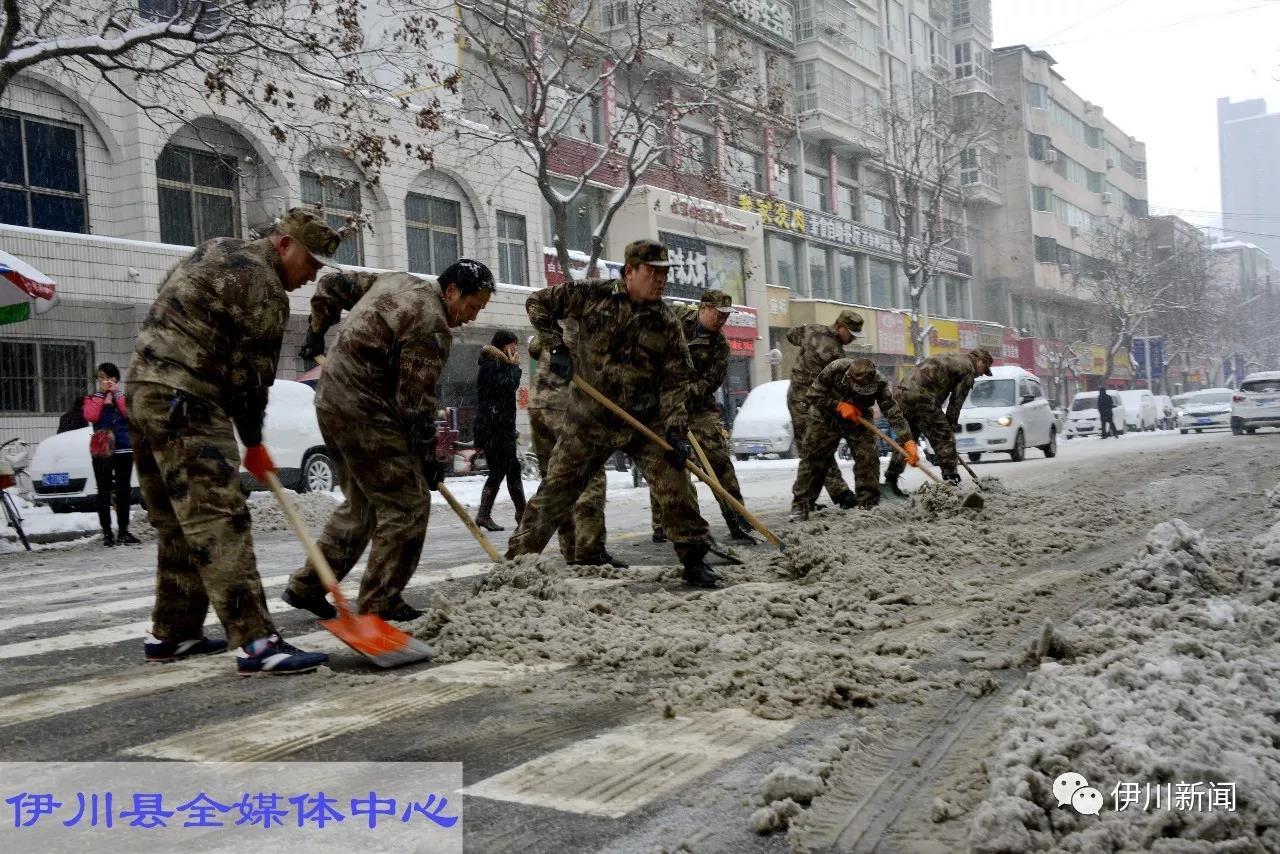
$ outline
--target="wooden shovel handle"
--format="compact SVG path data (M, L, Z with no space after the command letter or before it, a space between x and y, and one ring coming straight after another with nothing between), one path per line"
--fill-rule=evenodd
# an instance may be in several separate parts
M464 508L452 494L442 481L434 487L445 499L477 541L495 563L502 563L503 559L491 542L478 527Z
M690 461L685 460L686 469L708 485L716 495L722 499L781 551L785 551L785 544L741 503L719 485L712 476L705 473ZM584 380L581 376L574 374L572 380L575 385L594 400L619 417L663 450L668 452L672 449L670 444Z
M908 455L902 447L880 430L868 420L858 416L857 423L869 430L881 439L903 457L904 460L908 459ZM938 476L921 461L918 461L917 467L925 474L940 486L947 486Z

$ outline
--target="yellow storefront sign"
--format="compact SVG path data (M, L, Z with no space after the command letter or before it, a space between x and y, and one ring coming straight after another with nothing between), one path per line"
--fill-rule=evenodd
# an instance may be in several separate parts
M960 352L960 340L959 323L953 320L931 319L927 322L930 328L928 354L932 356ZM911 327L908 319L905 331L904 347L907 355L915 356L914 343L911 338Z
M853 310L863 318L864 324L860 335L849 349L848 354L880 352L878 348L877 324L876 319L877 311L871 308L818 300L793 300L790 304L790 326L814 323L829 325L834 324L837 317L842 311Z

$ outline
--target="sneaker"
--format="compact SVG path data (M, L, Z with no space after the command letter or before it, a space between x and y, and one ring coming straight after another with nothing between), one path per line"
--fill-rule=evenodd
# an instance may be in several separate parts
M306 595L296 593L287 587L281 595L281 599L287 604L295 608L308 611L321 620L327 620L336 618L337 614L336 608L325 598L325 594L320 589Z
M256 674L293 674L309 672L328 661L328 655L323 653L310 653L299 650L286 642L277 634L272 634L266 638L253 642L247 646L238 648L235 653L238 672L244 676Z
M144 639L144 647L145 657L148 662L171 662L193 656L217 654L226 650L228 645L225 640L203 638L180 641L172 641L160 640L149 632Z
M683 566L683 580L687 585L706 589L715 588L721 579L703 560Z
M406 622L418 619L424 615L424 612L409 605L408 603L402 601L393 607L377 614L381 618L388 621L393 621Z
M141 544L141 541L129 532L127 531L121 531L115 542L120 545L132 545Z
M111 531L109 530L103 532L102 539L102 545L105 547L114 547L116 543L115 537Z
M657 543L665 543L669 541L667 536L662 528L659 527L654 529L652 533L652 542Z

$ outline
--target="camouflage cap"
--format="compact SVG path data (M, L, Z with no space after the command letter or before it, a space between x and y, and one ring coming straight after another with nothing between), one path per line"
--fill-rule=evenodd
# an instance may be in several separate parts
M703 292L700 299L699 304L703 306L708 306L716 308L720 312L726 314L731 314L734 310L731 296L723 291L715 289L710 289Z
M975 362L985 362L986 366L981 375L988 376L992 376L991 367L994 361L990 352L984 347L978 347L970 350L969 355Z
M338 233L326 223L316 211L300 207L296 207L289 210L276 224L275 228L277 233L289 236L301 244L316 262L326 266L336 266L333 256L342 240Z
M637 266L641 264L646 264L656 267L670 267L668 249L665 245L657 241L649 239L641 239L628 244L624 251L624 263L629 266Z
M865 358L858 358L853 360L845 375L847 382L857 394L869 395L875 392L879 378L878 372L873 362Z
M858 313L851 310L845 310L840 312L835 321L835 325L844 325L856 337L861 337L861 331L864 324L864 318Z

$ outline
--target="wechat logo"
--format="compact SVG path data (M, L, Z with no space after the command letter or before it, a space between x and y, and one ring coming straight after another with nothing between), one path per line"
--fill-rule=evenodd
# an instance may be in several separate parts
M1082 774L1067 771L1056 778L1052 788L1059 807L1069 805L1078 813L1084 815L1098 815L1102 809L1103 797L1101 791L1089 785L1087 780Z

